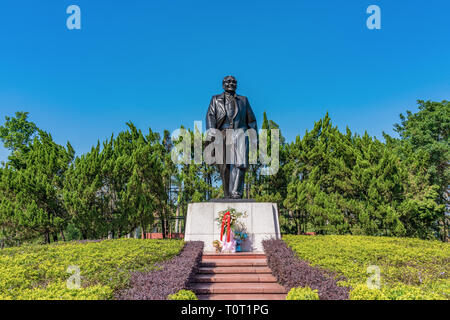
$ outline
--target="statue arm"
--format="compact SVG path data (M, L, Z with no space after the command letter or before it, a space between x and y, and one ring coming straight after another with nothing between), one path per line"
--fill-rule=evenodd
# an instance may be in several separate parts
M206 116L206 130L210 129L211 128L216 128L217 122L216 124L216 119L215 110L216 106L214 97L212 97L210 102L208 110Z
M246 106L247 114L247 123L248 127L254 129L257 133L257 124L255 115L249 103L248 99L246 99L247 108Z

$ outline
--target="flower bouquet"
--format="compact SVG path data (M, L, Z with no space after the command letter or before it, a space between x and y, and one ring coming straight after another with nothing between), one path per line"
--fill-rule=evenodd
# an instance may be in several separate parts
M228 252L232 253L235 252L236 242L234 239L234 230L236 225L239 218L246 215L246 213L237 212L236 209L230 208L219 212L218 218L216 220L218 224L221 231L220 241L223 241L222 246L222 252ZM223 240L223 236L225 236L225 240Z
M244 225L240 223L237 223L235 227L234 234L234 238L236 242L236 252L240 252L242 251L241 246L244 241L248 238L248 234L247 233Z

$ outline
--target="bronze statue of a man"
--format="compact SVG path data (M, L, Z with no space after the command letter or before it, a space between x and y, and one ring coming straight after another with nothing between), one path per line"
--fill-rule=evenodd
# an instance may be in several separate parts
M240 135L249 129L254 129L255 135L257 131L257 125L255 116L246 97L242 96L236 94L237 82L233 76L228 76L223 79L222 85L225 92L212 97L206 116L206 130L213 129L219 130L222 134L223 161L216 161L221 177L223 188L225 198L239 199L243 197L243 191L245 172L249 165L248 152L249 154L249 147L248 136ZM243 136L243 139L238 138Z

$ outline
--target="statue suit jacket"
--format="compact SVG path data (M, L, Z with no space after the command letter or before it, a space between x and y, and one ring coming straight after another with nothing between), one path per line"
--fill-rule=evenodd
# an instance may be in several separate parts
M257 125L255 116L252 110L248 101L247 97L238 95L236 95L236 110L233 121L233 128L246 130L252 128L257 132ZM226 119L225 100L225 93L223 93L218 95L214 95L211 99L209 107L207 112L206 119L206 128L207 130L211 128L219 129L222 125L224 120Z
M233 129L243 129L244 133L248 129L253 128L257 133L257 127L256 118L250 105L247 98L244 96L236 95L236 108L233 120ZM222 125L226 118L225 99L225 93L214 95L211 99L206 118L206 130L213 128L218 130ZM249 144L248 137L245 135L245 145L241 146L235 145L234 152L234 164L239 167L244 169L248 167L249 163L248 158Z

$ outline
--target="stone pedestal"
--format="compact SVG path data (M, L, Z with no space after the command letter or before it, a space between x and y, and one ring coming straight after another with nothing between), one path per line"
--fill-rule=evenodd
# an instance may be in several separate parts
M220 228L216 220L219 212L233 207L238 212L247 212L247 218L241 217L238 220L246 226L248 237L243 243L242 250L248 252L263 252L262 240L272 238L277 239L281 239L278 211L276 203L269 203L255 202L247 200L220 200L216 201L189 204L188 209L185 228L185 241L204 241L204 252L215 252L213 245L213 240L220 240Z

